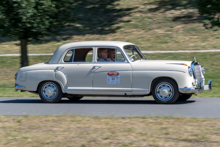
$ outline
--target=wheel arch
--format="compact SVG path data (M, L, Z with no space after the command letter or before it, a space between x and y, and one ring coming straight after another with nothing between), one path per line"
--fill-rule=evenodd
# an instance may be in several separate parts
M52 80L44 80L40 82L39 83L37 87L37 93L40 86L43 82L54 82L59 85L62 92L63 94L64 92L64 87L62 83L58 81Z
M163 77L157 77L152 80L150 87L150 93L152 93L152 89L154 84L155 84L155 82L161 79L166 79L164 78L169 79L170 79L175 82L175 83L177 86L178 89L178 84L174 78L165 76L161 76Z

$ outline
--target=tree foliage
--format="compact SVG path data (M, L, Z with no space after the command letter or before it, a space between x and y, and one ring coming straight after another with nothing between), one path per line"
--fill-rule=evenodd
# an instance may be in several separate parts
M74 4L74 0L0 0L0 34L3 36L11 36L15 37L19 39L21 43L21 66L28 66L27 51L27 43L29 39L36 39L41 36L46 35L57 32L68 23L74 22L76 18L74 16L74 11L72 11Z
M199 0L198 3L198 5L199 13L205 17L204 24L206 28L219 28L220 26L220 0Z

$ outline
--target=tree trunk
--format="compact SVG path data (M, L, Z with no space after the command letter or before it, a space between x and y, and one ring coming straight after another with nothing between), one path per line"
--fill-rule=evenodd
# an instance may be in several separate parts
M28 39L20 39L21 51L21 58L20 62L21 60L20 64L21 62L21 67L28 66L28 60L27 49L27 45Z

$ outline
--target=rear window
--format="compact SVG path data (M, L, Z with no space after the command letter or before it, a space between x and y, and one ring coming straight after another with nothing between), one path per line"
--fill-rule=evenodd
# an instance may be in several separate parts
M93 58L93 49L91 48L82 48L78 49L73 49L68 51L65 56L63 60L65 62L92 62Z

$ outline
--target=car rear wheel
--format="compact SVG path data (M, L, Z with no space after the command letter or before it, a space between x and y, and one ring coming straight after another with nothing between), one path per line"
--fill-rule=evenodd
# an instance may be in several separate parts
M190 97L191 99L192 94L180 94L178 100L179 101L185 101L189 99Z
M60 101L62 97L62 92L60 87L59 84L58 84L54 82L44 82L40 84L38 91L40 97L43 102L50 103L55 103L60 102Z
M173 80L166 78L162 78L164 79L161 79L155 82L155 84L153 86L152 90L152 94L154 98L157 103L170 104L176 102L177 98L178 100L179 94L178 88L176 84Z

